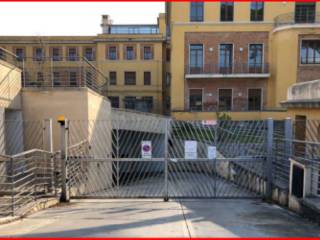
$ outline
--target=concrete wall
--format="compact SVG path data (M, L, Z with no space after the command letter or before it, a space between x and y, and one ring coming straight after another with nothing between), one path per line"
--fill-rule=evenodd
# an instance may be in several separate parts
M21 107L21 99L20 95L21 85L21 70L15 66L8 63L4 61L0 60L0 106L6 108L16 109L20 109Z
M89 120L108 120L109 117L110 105L108 100L92 91L86 88L81 89L51 89L47 91L35 89L24 89L22 92L22 99L23 117L25 121L40 121L44 119L53 118L53 143L55 152L60 148L60 127L57 121L58 117L62 115L67 119L71 121L70 132L70 145L78 143L83 140L89 140L91 136L95 134L92 129L90 133L88 125ZM77 121L79 126L77 129Z

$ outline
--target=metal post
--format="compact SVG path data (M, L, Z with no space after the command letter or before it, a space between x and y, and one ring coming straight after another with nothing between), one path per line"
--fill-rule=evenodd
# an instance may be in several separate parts
M23 79L23 86L26 87L26 77L25 64L24 57L22 61L22 67L23 77L22 81Z
M290 118L286 118L285 121L285 146L284 153L285 151L285 155L289 160L289 158L292 154L292 146L293 134L292 119Z
M273 148L273 139L274 123L272 118L269 118L267 121L267 160L265 169L266 173L266 197L267 199L271 199L272 197L272 172Z
M60 139L61 147L61 162L62 184L61 191L62 189L60 201L65 202L69 202L70 198L69 200L68 184L67 167L67 161L68 157L67 153L68 133L68 121L65 119L63 118L58 121L60 123L61 129L60 134L61 132L61 141Z
M165 188L164 197L164 201L166 201L166 203L169 199L168 184L168 170L169 152L168 147L169 139L170 123L170 119L166 119L165 126L164 146L164 158L165 156L164 163L164 180Z
M119 145L120 147L119 139L119 135L120 123L118 120L117 124L116 137L116 156L117 160L116 171L116 178L117 190L119 190L120 183L120 179L118 178L120 178L119 159L120 155L119 157Z
M10 164L11 172L10 171L11 179L11 198L12 216L14 216L15 212L15 205L14 207L15 201L15 197L14 197L15 195L14 190L15 192L14 183L14 167L13 160L14 160L11 156L10 160Z

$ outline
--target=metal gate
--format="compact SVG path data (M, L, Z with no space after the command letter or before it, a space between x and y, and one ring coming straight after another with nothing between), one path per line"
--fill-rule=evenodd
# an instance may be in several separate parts
M69 179L68 187L71 197L116 198L216 198L257 197L266 194L268 162L267 142L268 138L268 121L180 121L154 116L129 114L118 112L110 121L70 121L66 127L68 141L66 158Z

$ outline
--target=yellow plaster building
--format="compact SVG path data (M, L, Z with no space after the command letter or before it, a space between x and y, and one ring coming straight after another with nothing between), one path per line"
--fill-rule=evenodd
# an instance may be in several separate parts
M308 81L320 78L320 17L317 13L320 9L320 4L315 2L174 2L166 3L167 21L167 32L169 43L168 48L171 52L170 72L171 78L171 112L173 117L181 119L213 119L217 116L216 112L225 112L233 119L257 119L269 117L282 119L288 115L286 110L279 104L287 98L287 89L295 83Z
M114 25L107 14L102 16L102 33L94 36L0 36L0 47L11 51L17 55L23 69L23 86L28 87L84 87L88 85L92 88L108 96L114 108L124 108L155 113L163 113L163 80L164 69L163 62L165 35L165 23L164 14L160 14L156 25ZM88 66L94 66L102 75L94 76L83 63ZM6 59L5 53L0 51L0 58Z

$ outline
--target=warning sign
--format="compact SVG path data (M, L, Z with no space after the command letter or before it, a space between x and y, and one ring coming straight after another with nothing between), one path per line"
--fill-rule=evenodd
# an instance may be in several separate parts
M151 159L152 157L152 148L151 141L142 141L141 148L141 152L142 158L147 159Z

